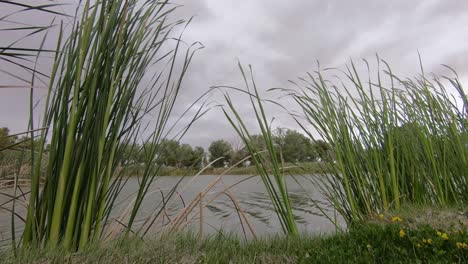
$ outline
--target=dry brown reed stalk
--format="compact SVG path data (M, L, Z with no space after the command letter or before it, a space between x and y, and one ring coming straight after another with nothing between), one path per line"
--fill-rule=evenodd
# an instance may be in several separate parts
M0 189L5 188L10 188L13 186L30 186L30 183L31 181L27 179L18 179L16 182L16 178L14 178L12 179L0 180Z
M189 206L182 210L176 218L176 220L171 224L175 227L171 230L175 230L181 222L182 221L181 219L185 218L188 214L196 205L198 201L197 201L196 197L189 205ZM219 181L220 181L225 174L233 168L240 164L246 160L248 159L248 156L237 163L233 165L227 169L222 173L214 180L202 191L204 197ZM192 178L181 190L185 190L190 183L197 177L202 173L200 172ZM206 168L215 162L220 159L216 159L206 166L205 166L204 170Z
M145 222L140 229L140 230L145 229L145 233L147 233L154 223L158 223L164 221L159 219L159 217L164 216L164 214L160 214L160 210L155 210L146 220ZM184 190L200 175L208 168L217 161L222 158L217 158L219 159L214 160L201 169L189 182L182 187L180 192L174 189L174 193L178 194L184 206L184 208L186 207L185 203L180 193ZM162 209L164 212L165 208L166 202L163 202L163 207ZM169 223L173 222L172 221L171 219Z
M244 220L248 227L252 235L255 240L257 239L257 237L254 231L253 227L250 222L247 218L245 214L237 200L234 196L230 189L227 189L226 194L233 202L235 204L236 208L236 210ZM242 222L240 218L240 222L242 226L244 233L243 231L246 240L247 240L246 233Z
M182 186L180 191L174 191L180 198L184 206L172 219L167 210L166 206L168 202L162 190L168 190L159 188L148 191L148 195L153 194L157 192L161 192L163 202L163 206L158 210L153 211L151 215L147 216L139 230L148 230L159 227L168 227L157 231L153 230L153 234L160 232L166 232L170 233L179 231L188 225L197 221L201 221L201 224L208 224L203 222L203 213L200 214L204 209L222 195L228 196L231 200L238 214L241 225L244 232L244 235L247 239L247 234L245 233L244 222L255 240L257 237L252 225L245 214L235 196L230 189L238 184L252 178L253 176L243 179L229 186L226 185L222 177L226 175L231 169L237 166L249 158L247 157L228 168L205 187L193 200L186 204L182 197L181 193L209 167L218 160L213 161L200 170L192 179ZM131 196L123 200L129 200L128 204L121 212L118 217L112 218L113 224L107 229L105 237L109 239L117 236L127 227L126 223L128 220L135 198L130 199ZM212 189L219 183L223 184L223 189L218 192L212 192ZM203 203L200 201L212 194L215 194ZM199 211L195 210L198 205ZM166 217L168 222L164 223ZM200 231L203 232L203 227Z
M128 226L124 223L127 223L129 219L134 205L137 198L137 193L133 193L133 194L128 196L123 200L127 200L131 198L126 207L119 213L117 217L112 218L113 221L113 225L107 228L107 232L105 232L105 236L107 239L116 237L118 235ZM168 190L168 188L161 189L159 188L146 193L149 195L153 194L157 192L161 192L164 190Z
M251 176L236 183L230 186L226 187L223 180L217 179L211 183L216 183L221 182L225 187L222 191L214 192L214 196L202 206L201 205L202 199L207 196L213 193L211 192L201 193L194 199L192 201L189 206L183 209L181 214L175 219L169 232L174 232L179 231L188 225L196 221L197 219L197 215L200 215L200 220L203 218L200 212L202 210L222 195L225 195L229 197L233 203L234 207L235 207L239 217L239 221L241 225L244 236L247 240L247 235L245 231L244 221L248 227L250 232L255 240L257 238L254 229L241 207L235 196L230 189L234 186L244 181L249 179L254 176ZM200 207L200 211L194 213L190 219L188 219L189 216L193 211L198 204ZM210 191L215 185L210 184L211 186L208 191Z
M201 194L191 201L191 203L185 208L180 211L180 212L171 224L171 228L169 232L173 232L181 230L184 227L194 221L197 214L195 213L190 220L187 220L189 214L193 211L196 206L201 204L202 198L212 193L209 193L217 183L221 182L224 186L224 190L215 193L213 197L205 203L205 205L200 207L200 210L209 205L221 195L225 195L229 197L233 203L237 211L239 218L240 223L242 227L245 238L247 239L247 237L244 226L244 222L241 220L244 220L247 225L252 236L256 239L257 237L251 224L241 207L239 203L230 189L236 185L249 179L254 176L248 177L227 187L222 178L229 171L246 160L251 157L246 157L237 163L227 169L208 185L200 194Z
M199 234L199 240L202 241L203 239L203 206L203 197L201 191L199 194L199 214L200 218L199 223L200 221Z

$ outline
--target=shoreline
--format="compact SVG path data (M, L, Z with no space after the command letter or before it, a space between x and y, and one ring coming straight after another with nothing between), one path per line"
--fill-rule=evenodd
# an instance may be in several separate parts
M302 162L304 163L292 164L285 164L285 168L284 175L315 175L326 174L331 171L327 168L328 164L323 162ZM205 169L200 175L215 175L217 176L223 174L223 176L237 176L241 175L250 176L258 175L255 166L249 166L245 167L236 167L231 169L227 172L228 168L218 168L210 167ZM196 175L201 171L199 169L167 167L162 167L156 175L161 177L180 176L191 176ZM144 165L139 166L130 165L127 167L123 168L119 168L115 171L118 175L123 169L125 176L134 177L141 176L144 169ZM0 179L0 188L2 188L1 181L14 181L14 176L5 176ZM29 181L29 176L23 173L19 180L24 182ZM43 177L41 177L41 183L44 183Z
M285 164L285 175L292 174L302 175L313 174L325 174L331 172L327 168L328 164L319 162L306 162L308 163L290 164ZM233 168L228 171L227 172L228 168L215 168L211 167L204 170L200 175L220 175L222 174L226 176L235 175L243 175L250 176L257 175L257 170L255 166L248 166L246 167L237 167ZM164 167L159 170L157 174L159 176L186 176L195 175L199 173L201 169L181 168L168 167ZM128 175L137 176L141 175L140 171L144 169L143 167L127 167L125 174Z

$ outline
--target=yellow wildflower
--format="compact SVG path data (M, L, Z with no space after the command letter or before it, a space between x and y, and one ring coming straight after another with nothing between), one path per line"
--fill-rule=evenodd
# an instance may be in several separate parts
M418 243L417 242L416 247L420 248L422 246L420 245L422 244Z
M439 231L437 231L437 235L445 240L448 240L449 238L447 233L443 233Z
M402 228L399 232L399 236L402 237L404 237L406 234Z
M468 244L460 242L457 242L456 244L457 248L462 249L468 249Z
M383 214L379 214L378 216L380 220L383 220L384 219L384 215Z
M394 222L399 222L403 221L402 218L398 217L400 216L395 216L393 217L392 217L391 221Z
M428 244L432 244L432 239L428 238L430 239L423 239L422 242Z

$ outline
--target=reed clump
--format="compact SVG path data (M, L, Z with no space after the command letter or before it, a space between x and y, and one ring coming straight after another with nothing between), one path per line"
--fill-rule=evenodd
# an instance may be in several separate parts
M389 210L399 210L404 203L419 205L450 206L466 205L468 201L468 111L467 96L454 72L455 77L444 77L426 74L421 66L421 74L412 78L404 78L394 75L387 63L378 59L377 70L373 76L367 61L368 75L361 75L352 61L344 71L330 69L309 74L295 83L300 89L286 90L302 109L303 115L294 117L310 137L324 139L332 145L334 162L329 163L331 174L327 177L322 177L319 184L330 200L349 224ZM331 72L340 76L336 81L327 80L326 75Z
M148 125L142 119L150 113L154 117L151 121L152 130L144 132L149 135L144 145L149 146L135 151L144 152L147 164L140 178L139 187L129 222L124 224L129 233L140 205L154 177L156 153L158 144L164 136L165 128L176 100L186 70L195 50L189 47L179 62L180 37L173 38L172 32L186 22L171 19L171 14L176 9L165 1L106 0L80 2L71 25L69 37L63 37L66 33L61 26L46 100L42 127L37 148L31 147L32 158L31 189L24 232L22 239L22 245L39 244L53 248L62 243L67 250L83 248L90 242L97 241L101 238L115 200L125 182L116 170L123 155L123 147L142 135L142 128ZM40 162L44 153L46 139L50 139L50 148L45 172L41 172ZM39 186L40 177L46 178L43 187ZM31 138L38 136L31 132Z

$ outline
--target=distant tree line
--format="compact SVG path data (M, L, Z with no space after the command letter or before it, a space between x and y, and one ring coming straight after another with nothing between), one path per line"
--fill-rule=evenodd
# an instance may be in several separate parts
M211 162L213 167L220 167L237 164L241 166L246 164L240 161L244 159L248 162L249 152L241 142L231 143L223 139L216 140L211 143L206 152L201 146L193 147L188 144L183 144L176 140L163 139L156 148L157 152L157 159L154 161L164 166L181 168L186 167L200 168ZM321 140L313 141L301 133L294 130L282 128L278 128L273 138L276 147L284 162L296 162L327 161L333 159L331 148L329 144ZM18 157L18 150L29 150L31 146L31 140L27 137L10 136L9 129L5 127L0 129L0 149L12 146L11 150L0 152L0 161L5 160L7 156L12 157ZM145 156L150 146L128 143L120 146L121 158L120 165L124 165L141 164L147 162ZM266 145L261 135L252 135L253 140L259 149L265 149Z
M15 135L11 135L9 128L5 127L0 127L0 162L6 162L11 161L17 159L21 155L26 153L23 158L28 160L29 156L29 152L31 149L31 144L39 145L37 140L31 140L31 138L23 135L19 136Z
M19 172L20 176L26 176L30 174L28 169L31 162L31 157L32 143L35 147L39 146L38 140L33 140L25 134L15 135L10 134L10 130L6 127L0 127L0 179L7 178L11 178L15 174ZM42 161L46 161L48 152L49 150L47 145L44 153L47 154L43 157ZM37 147L33 150L37 152Z
M164 166L175 167L191 167L200 168L206 161L206 157L205 150L201 147L198 146L194 148L188 144L181 144L178 140L163 139L156 148L157 152L157 159L154 161ZM127 164L137 164L147 162L145 156L150 146L143 146L132 144L126 144L125 146L121 146L122 152L122 165Z
M333 159L331 147L329 144L321 140L313 141L301 133L294 130L282 128L278 128L273 138L273 140L280 156L279 158L286 162L301 162L324 161L329 161ZM228 164L232 165L238 163L240 167L244 164L239 162L249 156L248 150L244 147L234 149L231 143L230 143L223 139L212 142L208 149L209 155L211 161L218 160L212 164L215 167L221 167ZM262 150L266 148L265 142L262 135L253 135L252 138L258 149Z

